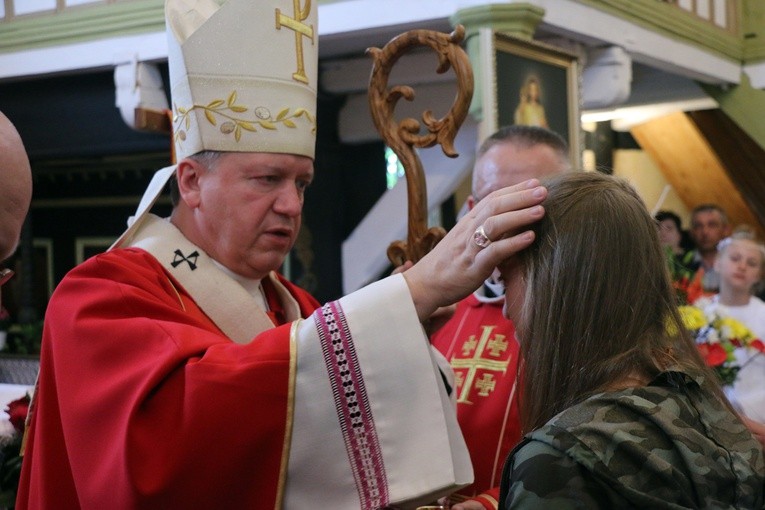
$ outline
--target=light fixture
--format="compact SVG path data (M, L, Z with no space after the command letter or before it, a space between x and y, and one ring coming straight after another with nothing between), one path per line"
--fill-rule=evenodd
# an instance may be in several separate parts
M581 120L582 124L599 122L610 121L612 129L616 131L629 131L633 126L661 116L680 111L684 112L717 108L717 102L710 97L690 100L621 107L611 109L586 111L582 113Z

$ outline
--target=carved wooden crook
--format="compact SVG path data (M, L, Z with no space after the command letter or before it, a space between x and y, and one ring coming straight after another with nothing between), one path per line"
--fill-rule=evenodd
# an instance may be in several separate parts
M450 157L457 157L453 144L457 131L467 115L473 92L473 74L467 54L460 46L466 30L459 24L452 33L448 34L427 30L412 30L395 37L381 49L370 47L367 51L374 59L369 88L369 103L375 126L385 142L396 154L403 165L406 177L408 204L408 230L407 241L393 241L386 252L393 266L401 266L407 259L416 262L431 250L445 235L445 230L440 227L427 228L427 192L423 167L414 147L425 148L440 144L444 153ZM428 46L436 51L439 63L436 71L443 74L452 66L457 78L457 94L450 110L443 118L436 120L429 109L423 112L422 119L429 132L420 136L420 122L412 118L406 118L396 125L393 115L398 100L402 97L410 101L415 97L414 90L408 86L398 86L388 89L387 84L391 70L400 57L415 46Z

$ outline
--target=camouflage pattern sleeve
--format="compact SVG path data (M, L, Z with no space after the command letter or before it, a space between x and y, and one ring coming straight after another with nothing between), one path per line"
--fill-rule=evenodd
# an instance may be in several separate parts
M560 510L629 508L625 501L591 478L587 471L563 453L540 441L528 440L518 448L506 468L508 492L504 510L519 509L551 509Z
M501 509L570 508L729 509L762 510L765 481L765 460L761 446L734 413L704 387L702 378L695 379L681 372L665 372L647 386L595 395L565 410L528 436L509 456L502 478Z

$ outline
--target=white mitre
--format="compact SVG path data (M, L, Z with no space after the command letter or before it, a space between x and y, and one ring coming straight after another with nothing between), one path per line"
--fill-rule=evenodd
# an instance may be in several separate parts
M212 0L167 0L165 8L168 37L168 56L173 116L173 137L177 160L204 150L239 152L263 152L297 154L313 158L315 153L318 50L317 13L310 0L299 2L292 0L227 0L220 5Z
M173 140L176 161L203 151L287 153L315 158L318 52L317 9L310 0L201 0L167 0L165 6L168 41L168 58L173 114ZM175 170L174 165L157 171L144 194L136 212L128 221L128 228L113 245L111 249L128 245L141 227L151 208Z

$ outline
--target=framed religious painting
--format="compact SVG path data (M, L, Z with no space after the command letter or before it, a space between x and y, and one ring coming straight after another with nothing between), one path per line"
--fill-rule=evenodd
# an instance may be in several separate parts
M547 128L560 134L569 144L573 169L581 167L580 128L580 68L577 56L563 49L533 41L495 33L493 42L495 101L497 127L514 124L533 125Z

